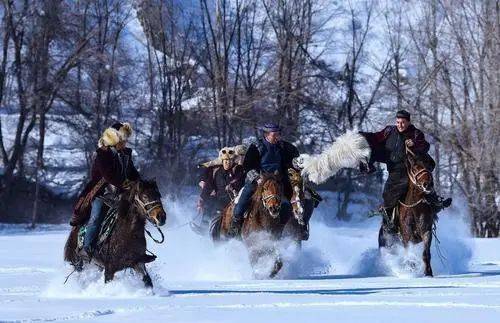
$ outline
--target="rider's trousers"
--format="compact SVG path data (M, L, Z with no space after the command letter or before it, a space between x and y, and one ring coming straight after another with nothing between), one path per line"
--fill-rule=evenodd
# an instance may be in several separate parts
M86 229L84 240L84 248L87 249L91 247L100 229L104 216L103 211L102 213L103 201L99 198L95 198L91 206L91 213L87 224Z
M392 208L397 206L399 200L404 199L405 196L408 189L409 182L407 173L406 172L406 168L402 168L394 169L389 171L389 175L384 187L383 195L384 205L385 208Z
M256 187L255 183L250 182L246 182L239 197L238 202L235 206L233 212L233 219L236 220L241 220L251 201L252 196Z

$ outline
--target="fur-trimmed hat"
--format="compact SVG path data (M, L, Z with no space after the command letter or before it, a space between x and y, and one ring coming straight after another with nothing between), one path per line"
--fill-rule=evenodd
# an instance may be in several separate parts
M235 147L223 147L219 152L219 158L221 161L226 160L234 160L234 159L236 156L236 152L234 148Z
M132 134L132 128L130 124L126 122L124 123L117 122L110 127L118 130L119 133L122 140L127 140Z
M121 123L117 122L110 127L105 130L102 135L98 142L98 146L101 147L105 146L108 147L112 147L116 145L121 142L126 141L130 137L132 133L132 129L130 123Z

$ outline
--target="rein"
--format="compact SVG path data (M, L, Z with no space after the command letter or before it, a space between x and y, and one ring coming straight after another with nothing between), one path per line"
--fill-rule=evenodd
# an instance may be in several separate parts
M407 208L411 208L415 207L421 203L423 202L427 203L425 199L423 198L422 198L415 203L408 205L404 203L401 201L398 202L403 206Z
M165 239L164 235L162 231L159 227L155 225L155 227L159 232L161 236L161 240L158 240L154 238L150 232L145 227L144 230L153 241L158 244L162 244L163 243Z
M135 194L134 197L135 202L137 203L148 216L149 218L151 215L151 213L155 208L162 207L161 201L159 200L155 200L147 203L143 203L137 196L137 194Z

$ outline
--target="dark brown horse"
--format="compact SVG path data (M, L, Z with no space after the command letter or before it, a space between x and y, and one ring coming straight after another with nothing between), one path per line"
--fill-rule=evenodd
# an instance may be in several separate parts
M407 172L409 180L408 191L404 200L399 202L398 211L399 214L398 219L397 233L388 233L383 224L380 230L379 237L379 247L389 246L396 241L401 241L406 249L410 242L415 244L423 241L423 260L425 267L425 276L433 276L431 264L431 255L432 231L434 222L435 214L431 207L425 199L425 195L431 193L433 189L433 180L431 172L419 161L417 161L413 152L407 148Z
M242 239L249 252L249 256L252 267L255 269L257 264L266 257L271 257L273 260L273 267L269 277L273 277L278 273L282 266L282 262L275 244L280 237L283 226L280 222L280 211L283 192L281 184L277 175L273 174L265 174L259 179L259 183L253 196L250 204L248 214L244 220L241 232ZM231 203L223 212L220 232L222 236L226 236L232 221L232 215L235 203Z
M126 268L132 268L141 275L146 286L152 288L152 282L144 264L153 261L157 257L146 254L146 247L145 230L146 220L158 227L165 224L166 216L161 200L161 195L155 181L140 180L131 185L129 190L125 192L120 203L120 210L114 227L108 238L97 248L92 260L95 264L104 269L105 282L111 281L115 273ZM83 260L81 253L77 245L78 234L80 227L76 226L72 229L65 245L65 261L70 262L77 270L81 270L80 265Z

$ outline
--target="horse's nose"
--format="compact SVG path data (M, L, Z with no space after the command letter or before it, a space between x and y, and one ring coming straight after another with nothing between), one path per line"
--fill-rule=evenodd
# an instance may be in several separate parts
M166 220L166 215L165 211L161 210L158 214L158 218L159 222L158 224L159 226L163 226L165 224Z
M272 214L276 214L279 213L280 209L280 207L278 206L272 206L270 207L270 211Z

